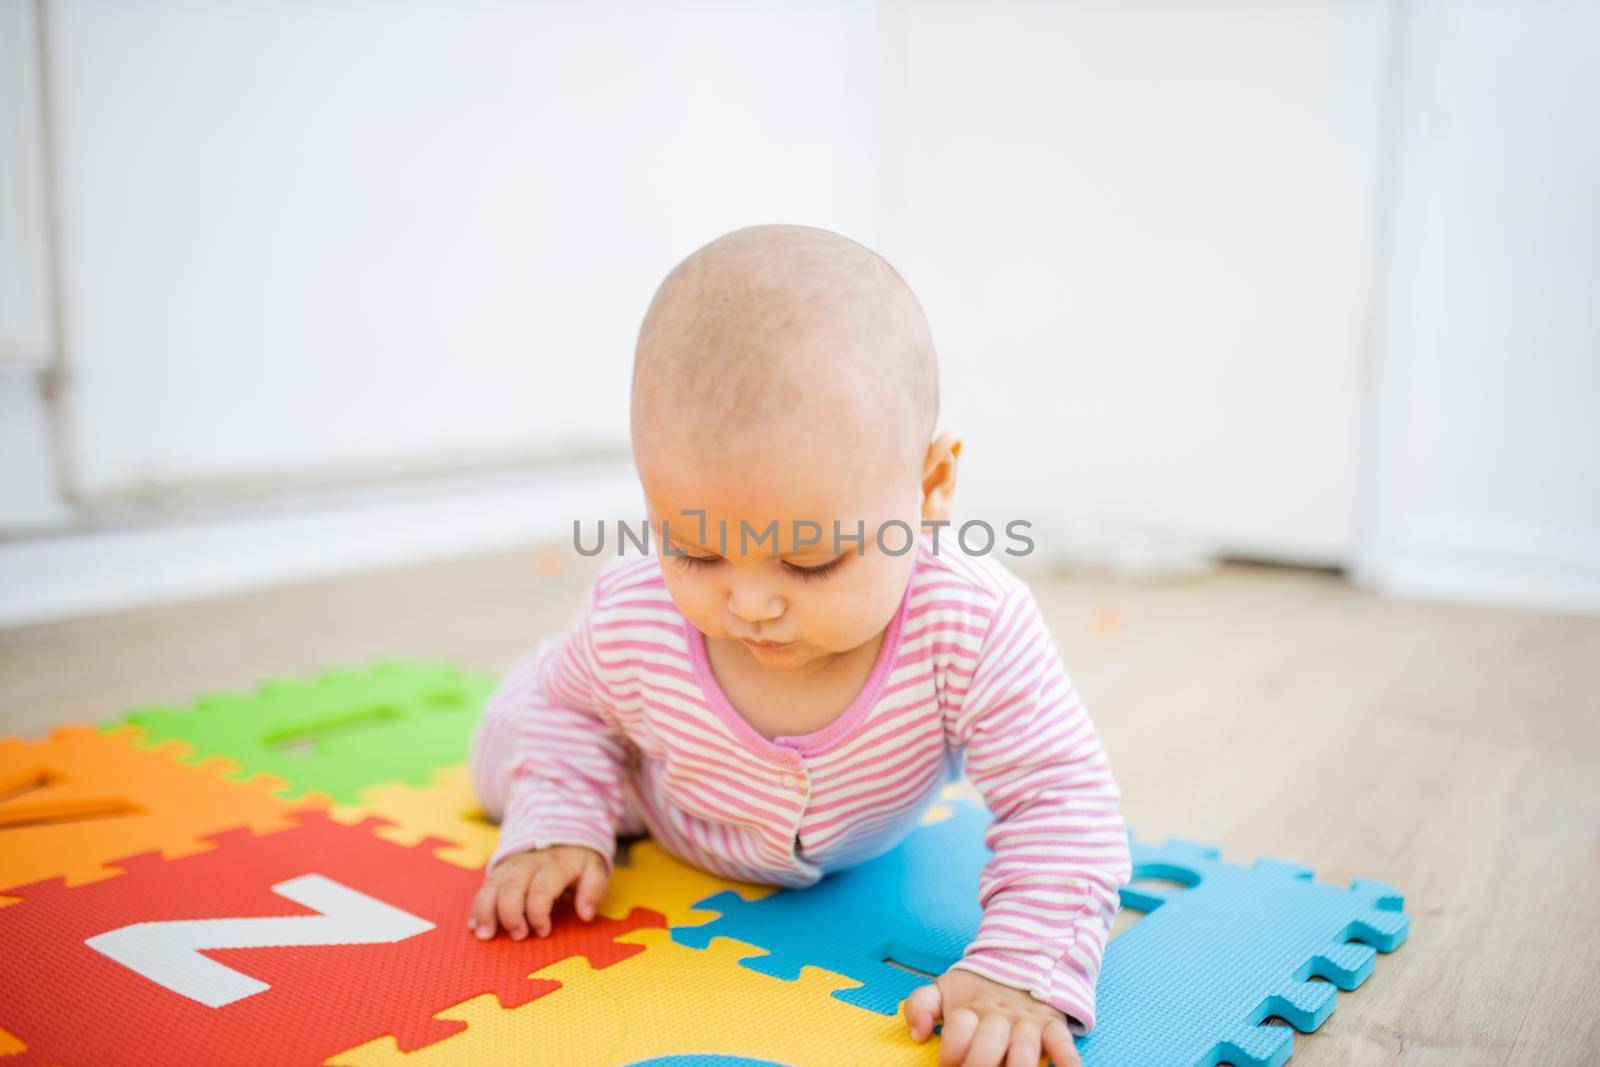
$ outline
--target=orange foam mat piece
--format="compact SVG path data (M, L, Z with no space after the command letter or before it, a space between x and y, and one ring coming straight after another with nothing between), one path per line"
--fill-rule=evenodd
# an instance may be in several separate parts
M226 760L180 764L189 749L177 742L150 748L136 748L137 733L127 729L104 731L88 726L60 727L43 741L26 741L13 737L0 739L0 885L0 906L15 904L17 898L4 895L5 889L50 878L63 878L68 885L80 885L120 874L107 861L137 852L154 850L171 859L214 848L203 836L231 827L244 827L260 834L288 828L290 804L272 795L282 784L269 777L242 782L227 779L236 767Z

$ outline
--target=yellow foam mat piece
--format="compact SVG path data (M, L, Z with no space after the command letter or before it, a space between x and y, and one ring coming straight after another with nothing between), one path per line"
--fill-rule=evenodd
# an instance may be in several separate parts
M449 1064L616 1065L675 1055L741 1056L795 1065L930 1065L937 1061L938 1041L916 1045L900 1016L883 1016L839 1001L830 994L858 983L818 968L805 967L797 981L776 979L739 965L753 947L721 937L703 951L674 943L669 929L636 930L617 940L646 946L646 952L601 970L575 958L533 973L562 983L562 988L517 1009L505 1010L492 994L472 998L436 1016L467 1023L467 1030L436 1045L409 1054L400 1052L392 1037L381 1038L331 1058L329 1065L430 1067ZM775 889L724 880L675 859L651 839L634 843L626 865L617 865L602 908L607 915L624 915L637 906L664 913L670 926L693 925L714 919L715 912L695 910L694 903L729 888L752 901ZM978 799L970 784L948 786L922 821L936 824L952 815L948 804Z
M723 879L680 861L666 852L652 840L644 839L632 845L627 864L616 866L601 908L602 914L613 917L624 916L637 906L660 912L670 926L703 924L715 918L718 912L697 910L693 904L728 889L751 901L775 893L774 887L760 886Z
M830 993L857 983L814 968L804 968L798 981L784 981L738 966L750 946L718 938L704 951L673 943L669 929L644 929L625 934L617 940L645 945L647 951L598 971L576 958L534 972L536 977L560 981L563 988L509 1011L490 993L440 1012L438 1017L468 1023L466 1031L413 1053L401 1053L390 1035L329 1058L328 1064L352 1067L475 1065L551 1065L555 1067L611 1067L675 1054L742 1056L804 1067L838 1067L842 1062L863 1067L908 1067L937 1063L938 1041L917 1046L900 1016L883 1016L837 1001Z
M483 867L495 848L499 829L484 817L475 796L468 767L457 763L434 771L428 784L417 788L397 781L363 789L361 803L335 806L329 814L338 821L355 826L369 816L376 816L393 824L376 829L378 836L403 846L413 846L431 836L451 843L435 849L434 855L445 862L471 869Z
M965 803L980 809L986 807L982 795L970 781L962 779L943 786L940 796L943 801L954 803ZM941 819L925 819L924 821L942 821L942 817L948 817L950 810L946 807L938 807L929 812L941 812Z
M436 770L429 784L420 788L394 782L363 790L361 804L337 806L330 813L335 820L354 825L373 815L393 824L375 829L380 837L410 847L432 836L450 843L434 850L437 858L470 869L482 868L495 848L499 829L485 819L475 797L467 765L457 764ZM670 925L698 924L714 919L716 912L694 910L693 903L728 889L752 900L773 892L773 888L740 883L716 877L672 857L649 839L633 843L626 863L616 866L601 911L611 917L624 917L636 906L663 913Z

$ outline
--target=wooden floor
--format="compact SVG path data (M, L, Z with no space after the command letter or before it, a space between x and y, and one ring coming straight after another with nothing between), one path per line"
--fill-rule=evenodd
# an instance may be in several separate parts
M1034 582L1057 644L1103 735L1125 794L1125 813L1144 837L1179 835L1214 841L1235 861L1268 854L1304 862L1335 883L1361 874L1402 886L1413 921L1411 938L1360 991L1340 995L1338 1008L1319 1034L1296 1038L1296 1065L1392 1063L1600 1064L1600 619L1395 602L1354 590L1332 575L1233 566L1210 578L1169 585L1129 585L1102 578ZM551 553L514 552L187 604L0 632L0 732L39 733L58 721L107 719L137 704L187 700L198 693L387 656L443 659L492 671L570 619L589 572L567 569Z

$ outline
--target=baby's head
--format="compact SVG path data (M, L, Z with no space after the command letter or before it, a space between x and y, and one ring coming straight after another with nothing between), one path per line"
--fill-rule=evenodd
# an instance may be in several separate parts
M920 520L947 518L960 442L949 432L933 437L938 406L937 366L928 326L916 298L892 267L873 252L830 231L794 226L759 226L729 233L688 256L662 282L643 321L637 348L632 391L632 445L666 582L678 608L707 636L740 640L765 666L797 668L864 645L891 621L909 577ZM864 530L864 545L834 538L835 525L847 537Z

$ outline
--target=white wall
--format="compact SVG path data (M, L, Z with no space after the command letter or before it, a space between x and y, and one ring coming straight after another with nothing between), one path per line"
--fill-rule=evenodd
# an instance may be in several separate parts
M48 226L50 181L45 166L42 82L36 9L30 1L0 0L0 530L57 523L68 517L64 503L59 497L53 458L53 427L43 393L41 374L55 350Z
M625 466L627 376L634 331L653 286L676 259L719 232L754 221L791 220L838 228L887 254L924 299L942 353L947 423L967 434L958 512L1039 522L1041 550L1092 561L1157 566L1220 552L1349 565L1379 589L1600 608L1600 494L1585 459L1600 453L1595 424L1599 41L1594 4L1485 0L1206 0L677 4L234 0L43 0L43 47L31 23L35 0L0 0L0 505L0 622L119 605L567 533L568 504L638 511ZM587 447L623 462L604 477L541 464ZM458 467L503 474L429 484L419 477ZM64 402L46 405L39 364L48 363Z
M655 284L675 260L712 236L753 219L804 219L875 239L888 195L882 180L878 10L855 2L696 6L589 4L69 0L50 4L50 76L56 115L63 301L74 382L72 440L76 476L86 494L298 468L402 463L413 458L506 456L587 442L625 448L627 376L636 326Z
M48 179L40 150L42 130L36 11L32 4L8 0L0 6L0 147L0 241L0 366L37 365L47 360L53 343L49 289L50 284L46 228Z
M624 472L561 466L574 450L626 458L627 386L635 329L653 289L670 265L710 237L754 220L802 220L880 243L896 202L887 181L882 10L850 0L797 4L392 3L375 0L44 0L44 47L35 55L34 0L0 0L1 133L0 206L9 227L0 257L0 340L28 339L9 310L51 283L49 257L24 258L9 223L45 234L49 205L31 194L30 174L54 162L62 342L44 353L67 388L51 416L33 370L0 366L0 539L0 623L145 602L568 534L572 518L640 514L636 488ZM32 133L34 70L51 111L54 158ZM489 471L454 481L418 481L452 469Z
M908 148L904 176L913 227L903 265L929 310L943 359L950 421L970 435L964 462L968 506L1036 516L1076 555L1116 557L1143 543L1333 563L1346 558L1354 539L1362 371L1374 252L1388 6L1376 0L1303 2L967 3L944 1L908 4Z
M1421 0L1407 5L1389 268L1383 297L1370 469L1370 514L1357 573L1381 590L1417 595L1600 610L1600 159L1600 5L1573 2L1465 3Z

